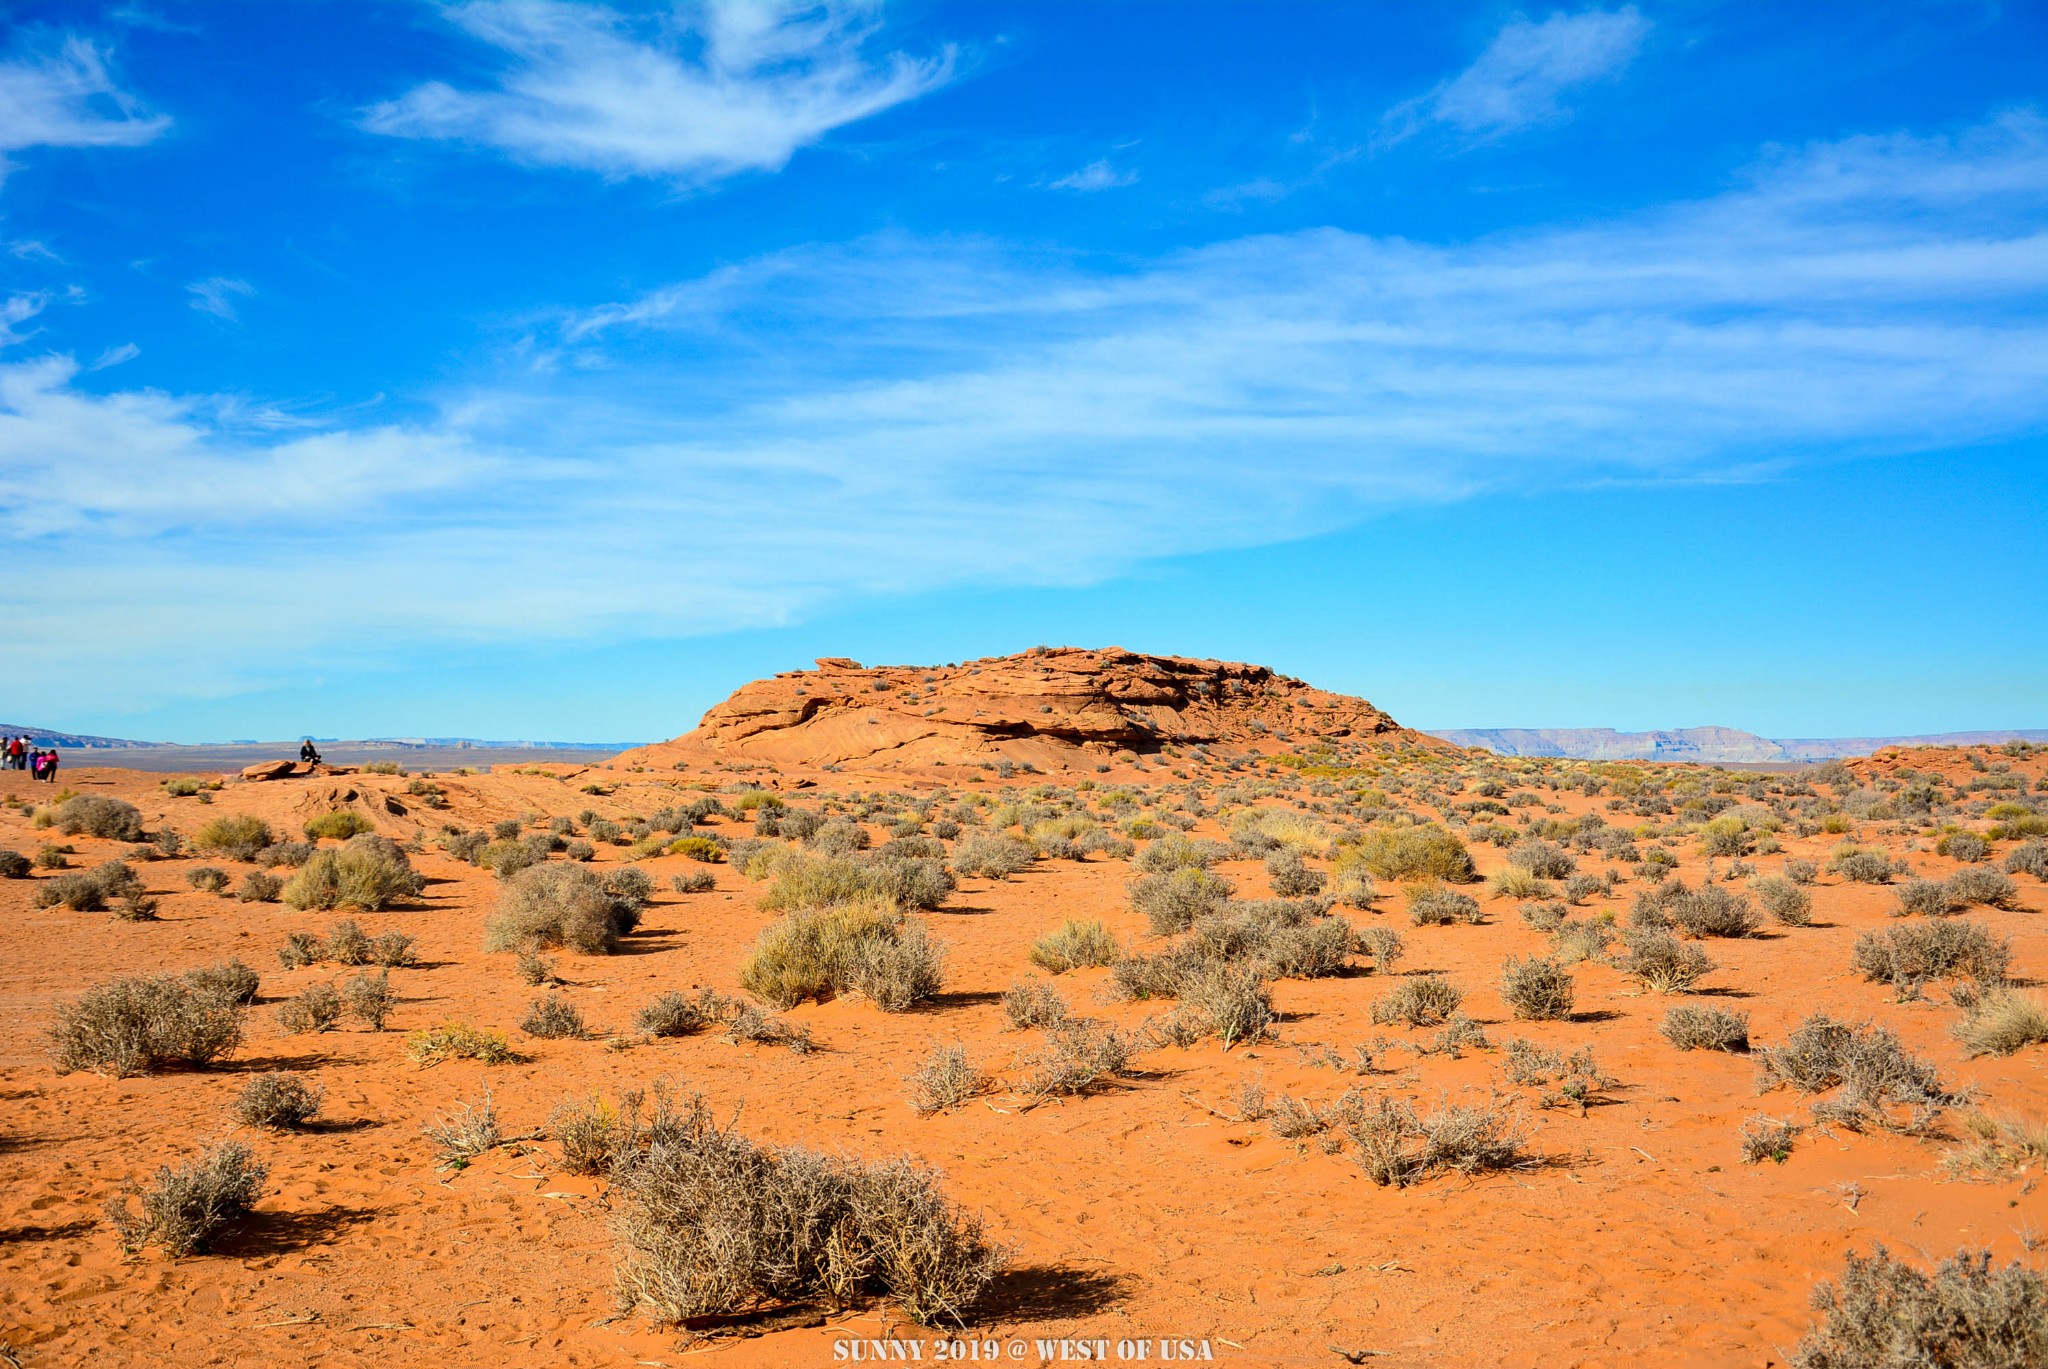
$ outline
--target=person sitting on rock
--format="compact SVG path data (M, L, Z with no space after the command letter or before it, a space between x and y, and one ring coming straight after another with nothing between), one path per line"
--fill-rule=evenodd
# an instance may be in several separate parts
M300 755L301 762L311 765L319 765L321 758L311 738L306 738L302 744Z

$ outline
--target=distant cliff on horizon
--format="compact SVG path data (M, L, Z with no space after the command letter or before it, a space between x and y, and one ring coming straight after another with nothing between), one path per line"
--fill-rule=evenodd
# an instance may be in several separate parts
M1459 745L1484 748L1501 755L1599 760L1645 760L1706 763L1794 763L1867 755L1888 746L1952 746L1997 744L2012 740L2048 743L2048 729L2017 729L1959 732L1926 735L1811 739L1771 739L1730 727L1704 726L1630 733L1607 728L1498 728L1431 730L1431 734Z

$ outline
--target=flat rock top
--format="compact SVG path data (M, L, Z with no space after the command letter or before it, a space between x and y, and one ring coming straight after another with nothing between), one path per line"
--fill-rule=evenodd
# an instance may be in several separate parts
M1170 744L1242 744L1295 737L1433 745L1360 698L1324 691L1258 664L1140 654L1119 648L1040 647L1015 655L937 666L865 666L846 658L819 658L816 669L786 672L745 685L706 713L697 731L677 742L786 762L830 763L887 755L903 761L934 762L1009 754L1022 758L1076 751L1151 750Z

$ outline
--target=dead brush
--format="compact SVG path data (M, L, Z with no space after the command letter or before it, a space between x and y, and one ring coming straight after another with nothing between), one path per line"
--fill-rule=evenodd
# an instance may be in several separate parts
M1463 992L1441 974L1426 974L1407 979L1374 1001L1372 1008L1372 1020L1377 1026L1400 1022L1411 1027L1436 1026L1445 1023L1463 1000Z
M1106 1024L1087 1019L1070 1019L1047 1028L1045 1049L1024 1057L1017 1090L1035 1102L1057 1096L1083 1095L1132 1073L1131 1062L1139 1043L1132 1037Z
M317 1113L323 1098L320 1088L291 1072L271 1071L252 1078L238 1094L233 1113L243 1124L275 1130L299 1127Z
M1985 1176L1998 1179L2048 1170L2048 1125L2013 1116L1995 1118L1983 1113L1969 1113L1961 1119L1966 1136L1962 1144L1947 1151L1942 1158L1943 1170L1955 1179Z
M107 1204L106 1213L125 1251L132 1255L154 1243L174 1259L205 1251L224 1230L247 1215L261 1196L268 1169L247 1146L234 1140L207 1149L186 1166L161 1166L148 1187L132 1186ZM140 1214L130 1208L131 1199L140 1201Z
M1605 1095L1618 1082L1602 1073L1590 1045L1567 1055L1559 1051L1546 1049L1524 1039L1510 1040L1502 1067L1509 1081L1517 1086L1544 1088L1537 1101L1542 1108L1578 1107L1582 1115L1595 1103L1613 1101Z
M1717 967L1697 944L1683 942L1663 931L1638 929L1624 934L1624 952L1612 962L1620 971L1638 980L1645 988L1658 993L1690 993L1704 977Z
M2048 1042L2048 1010L2039 999L2015 990L1998 989L1970 996L1967 1014L1952 1030L1969 1056L2010 1055L2030 1045Z
M298 995L280 1005L277 1012L279 1026L289 1035L315 1034L332 1030L339 1022L344 1010L341 994L332 984L311 984Z
M1660 1028L1661 1034L1676 1048L1682 1050L1712 1050L1743 1052L1749 1049L1748 1014L1710 1007L1679 1006L1669 1010Z
M1010 1029L1017 1030L1055 1026L1068 1020L1070 1013L1069 1005L1053 986L1028 975L1014 982L1003 995L1002 1004L1005 1019Z
M814 1049L814 1041L807 1026L767 1013L754 1004L729 1002L729 1009L724 1018L725 1040L729 1042L784 1047L798 1054L806 1053Z
M1802 1128L1796 1123L1759 1114L1744 1125L1739 1134L1739 1149L1743 1163L1756 1164L1766 1159L1782 1164L1790 1155L1794 1140Z
M1121 949L1107 927L1099 920L1068 919L1056 930L1038 939L1031 947L1029 957L1033 964L1055 975L1079 968L1112 965L1121 955Z
M173 1063L202 1068L232 1053L243 1038L241 1002L213 985L184 975L123 978L95 988L59 1008L49 1035L49 1050L58 1074L87 1070L117 1078L149 1073Z
M1272 1103L1268 1127L1277 1138L1299 1141L1320 1137L1321 1148L1328 1153L1335 1153L1343 1148L1345 1141L1345 1128L1364 1117L1367 1107L1366 1097L1356 1089L1348 1089L1335 1099L1319 1104L1283 1094Z
M1937 1365L1968 1369L2012 1369L2048 1363L2048 1279L2017 1261L1994 1269L1989 1250L1961 1250L1929 1274L1892 1258L1881 1244L1874 1244L1867 1260L1850 1251L1840 1283L1824 1281L1817 1286L1811 1303L1824 1319L1803 1337L1791 1358L1792 1369L1914 1369Z
M434 1145L437 1167L445 1171L460 1171L504 1142L490 1092L487 1088L477 1102L460 1104L452 1113L438 1115L422 1127L422 1131Z
M1811 1105L1816 1121L1856 1131L1881 1130L1912 1134L1926 1131L1942 1110L1962 1100L1944 1088L1934 1064L1906 1053L1895 1032L1878 1025L1848 1026L1817 1012L1791 1034L1783 1046L1757 1051L1759 1093L1787 1084L1806 1095L1838 1090L1833 1096Z
M700 1096L678 1096L657 1085L653 1106L616 1170L614 1188L617 1285L622 1303L671 1324L750 1308L812 1302L843 1308L871 1297L889 1297L906 1317L921 1324L959 1323L1008 1255L987 1238L980 1219L947 1201L934 1173L906 1160L872 1164L796 1148L764 1146L719 1125Z
M1501 991L1515 1018L1525 1020L1568 1020L1571 1016L1575 995L1575 981L1571 973L1556 961L1535 957L1524 960L1511 956L1503 963Z
M1446 1105L1420 1116L1408 1101L1383 1095L1344 1125L1355 1159L1368 1178L1382 1186L1407 1186L1448 1170L1466 1174L1513 1168L1525 1163L1523 1149L1527 1139L1520 1119L1497 1099L1483 1107Z
M580 1039L588 1034L588 1029L580 1012L575 1006L558 995L550 993L532 1001L518 1028L530 1036L542 1039Z
M548 1125L560 1148L563 1172L579 1176L608 1175L631 1145L640 1095L629 1092L621 1102L613 1102L598 1090L579 1103L563 1102L552 1111Z
M988 1085L987 1075L970 1058L964 1046L957 1044L937 1046L909 1076L909 1103L919 1116L929 1116L965 1102L981 1093Z
M374 976L360 971L344 982L341 992L342 1001L348 1013L373 1031L381 1032L399 999L390 986L388 970L380 969Z

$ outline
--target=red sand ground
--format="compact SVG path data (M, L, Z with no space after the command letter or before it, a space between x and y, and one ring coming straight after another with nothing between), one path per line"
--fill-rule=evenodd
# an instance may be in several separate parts
M1540 953L1545 939L1478 885L1488 924L1413 928L1393 895L1354 921L1398 925L1409 946L1399 972L1444 971L1493 1039L1592 1048L1617 1085L1607 1106L1529 1111L1536 1164L1520 1171L1380 1189L1351 1163L1224 1116L1240 1081L1323 1101L1352 1085L1429 1104L1510 1095L1495 1051L1446 1060L1410 1048L1429 1034L1372 1026L1369 1006L1392 982L1381 975L1277 983L1278 1038L1253 1047L1153 1050L1126 1087L1028 1109L1004 1090L924 1121L906 1106L904 1077L934 1043L958 1040L1003 1077L1033 1034L1005 1033L997 995L1027 969L1028 944L1068 916L1102 916L1127 944L1147 944L1143 920L1124 905L1122 861L1042 861L1007 883L971 878L928 924L951 947L946 996L930 1009L891 1017L856 999L795 1010L824 1048L810 1056L719 1041L517 1041L523 1063L413 1068L402 1053L406 1031L451 1018L509 1030L535 993L480 944L497 881L431 846L414 861L431 881L421 907L357 916L371 934L397 927L418 936L422 966L392 973L404 999L387 1031L284 1036L269 1006L335 969L279 970L275 952L291 930L323 931L336 917L189 891L190 858L137 865L163 904L159 923L32 907L33 881L0 881L0 914L12 931L0 979L0 1336L19 1365L678 1365L699 1355L732 1365L827 1365L835 1337L931 1336L880 1307L758 1337L703 1340L615 1313L602 1184L560 1175L550 1141L511 1145L460 1173L438 1173L421 1123L489 1089L509 1133L539 1131L557 1102L671 1078L703 1091L752 1135L876 1158L907 1153L933 1165L1016 1256L974 1317L975 1337L1195 1337L1225 1363L1426 1365L1780 1365L1808 1322L1808 1289L1874 1240L1928 1261L1976 1244L2008 1260L2048 1228L2033 1176L1969 1183L1942 1177L1940 1140L1805 1130L1784 1165L1739 1163L1736 1130L1757 1112L1806 1120L1805 1101L1785 1091L1757 1097L1750 1058L1671 1049L1655 1030L1673 999L1641 994L1606 964L1579 965L1576 1021L1513 1023L1495 990L1503 955ZM1824 878L1813 891L1817 925L1706 945L1721 966L1704 1001L1749 1010L1754 1040L1773 1044L1811 1010L1887 1023L1992 1111L2041 1119L2048 1108L2047 1050L1968 1060L1948 1033L1958 1011L1938 1002L1901 1003L1848 969L1857 933L1886 925L1891 890ZM42 1039L57 1003L120 974L193 967L233 954L264 974L246 1045L225 1068L119 1080L53 1072ZM100 1214L104 1201L206 1141L235 1133L228 1104L253 1071L308 1070L327 1091L321 1124L302 1134L244 1133L273 1170L255 1218L208 1256L125 1259ZM706 984L736 994L739 959L770 916L754 906L760 889L721 865L716 893L669 894L669 874L702 866L668 856L644 862L662 891L622 955L558 962L586 1019L619 1035L656 991ZM377 819L398 839L521 813L652 812L702 773L442 776L452 807ZM120 796L188 835L210 816L250 811L290 830L331 802L330 784L400 795L404 780L375 776L228 785L210 805L165 795L155 775L93 768L62 775L77 792ZM2013 940L2017 974L2041 977L2048 889L2022 875L2022 909L1969 914ZM825 790L929 788L933 776L787 772L747 778ZM78 869L122 853L119 843L54 836L0 811L0 847L69 840ZM1312 1066L1313 1048L1343 1048L1386 1037L1385 1072L1362 1078ZM1079 1010L1135 1024L1145 1005L1095 1001L1105 970L1059 981ZM1840 837L1822 835L1756 861L1769 874L1791 855L1821 860ZM1914 755L1858 768L1947 767L1968 778L1962 757ZM1091 778L1152 786L1174 781L1156 765ZM48 803L50 790L8 771L0 793ZM1250 861L1218 867L1253 896L1267 881ZM1915 869L1944 876L1956 862L1913 849ZM1858 839L1904 851L1878 824L1859 824ZM1639 881L1592 905L1624 913ZM1696 883L1704 863L1684 840L1682 878ZM1544 794L1572 815L1605 800ZM1484 874L1503 864L1495 847L1474 846ZM619 787L603 799L579 791L596 778ZM2012 765L2034 781L2039 755Z

